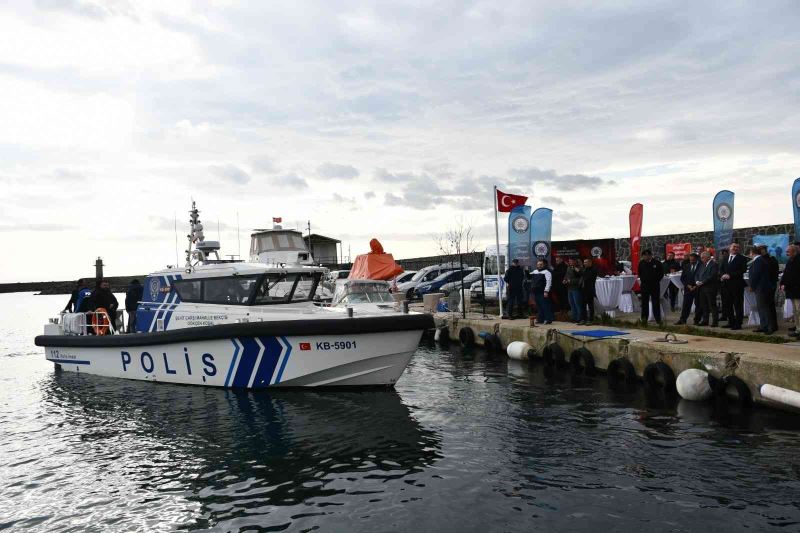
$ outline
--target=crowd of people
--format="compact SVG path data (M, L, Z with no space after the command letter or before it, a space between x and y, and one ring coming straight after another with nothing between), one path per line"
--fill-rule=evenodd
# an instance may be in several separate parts
M79 279L64 310L66 312L92 314L102 310L108 315L112 328L116 321L119 306L119 302L111 290L109 282L104 279L97 281L94 289L90 289L87 280ZM143 295L143 288L139 281L134 278L130 284L126 293L125 304L125 309L128 314L128 321L126 329L129 333L135 331L136 308Z
M671 252L663 262L653 256L652 250L643 250L638 266L639 292L641 300L641 322L646 325L651 309L655 322L662 323L660 300L667 297L672 311L676 311L679 288L671 283L662 295L661 280L668 274L680 273L683 297L678 325L687 324L694 306L693 325L742 330L744 318L744 292L753 292L760 325L756 332L773 335L778 329L775 293L779 288L792 303L794 324L789 330L792 337L800 337L800 242L788 246L788 261L781 274L778 260L762 245L753 247L743 256L739 243L732 244L717 257L709 250L691 254L679 262ZM536 324L551 324L557 311L568 312L572 323L587 324L594 322L595 283L599 274L591 258L581 259L556 257L552 269L546 260L539 259L534 270L528 272L515 258L504 276L508 299L508 318L525 317L531 303L536 307Z

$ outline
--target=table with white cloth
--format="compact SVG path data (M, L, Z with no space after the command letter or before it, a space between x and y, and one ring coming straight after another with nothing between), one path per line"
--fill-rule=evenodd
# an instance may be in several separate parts
M786 320L793 319L793 306L792 301L790 298L786 298L785 300L783 312L785 321Z
M618 277L597 278L595 286L596 297L599 304L600 312L607 314L613 318L615 315L615 309L618 307L623 288L623 280Z
M760 320L757 310L756 293L745 289L744 295L743 314L748 317L748 325L753 326L760 326Z
M683 290L684 286L681 280L682 272L674 272L666 275L670 283L678 289L678 293L676 297L676 309L682 308L683 294Z
M632 275L622 275L613 277L622 280L622 293L621 293L618 305L619 310L624 313L629 313L633 312L637 309L636 300L633 296L632 289L636 280L636 276Z
M662 321L666 319L666 309L670 309L668 301L664 296L664 294L671 281L669 276L665 276L660 280L659 287L659 303L661 311L660 317ZM653 312L653 303L651 300L649 307L649 320L655 320Z

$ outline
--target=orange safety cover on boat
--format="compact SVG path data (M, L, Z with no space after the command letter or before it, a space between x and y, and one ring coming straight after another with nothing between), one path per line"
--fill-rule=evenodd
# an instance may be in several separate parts
M370 240L370 253L357 256L351 269L348 278L353 279L391 280L405 270L395 262L393 256L384 252L382 245L377 239Z

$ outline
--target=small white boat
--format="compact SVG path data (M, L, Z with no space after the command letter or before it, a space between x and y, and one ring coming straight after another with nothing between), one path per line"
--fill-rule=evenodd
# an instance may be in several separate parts
M392 386L399 379L416 349L423 331L435 327L431 315L394 310L344 305L325 307L314 305L315 292L326 269L312 266L227 261L209 258L220 246L203 240L198 211L193 205L190 247L185 268L169 268L152 273L144 281L144 295L137 308L135 334L114 334L109 324L87 325L82 313L66 313L45 326L45 334L35 338L36 345L45 348L45 358L64 370L122 378L222 387L253 388L280 386Z

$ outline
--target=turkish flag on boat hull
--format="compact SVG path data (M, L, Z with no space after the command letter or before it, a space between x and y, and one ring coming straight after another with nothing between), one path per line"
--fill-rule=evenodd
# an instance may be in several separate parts
M511 212L513 208L524 205L529 197L504 193L498 189L496 192L497 194L497 207L499 212Z

